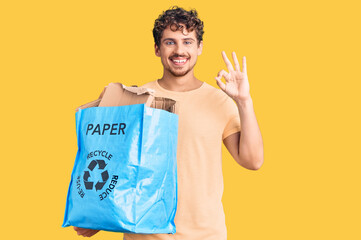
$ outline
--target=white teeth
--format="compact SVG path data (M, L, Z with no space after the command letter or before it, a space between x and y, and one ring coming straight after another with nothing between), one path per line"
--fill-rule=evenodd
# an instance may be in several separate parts
M173 59L174 62L178 63L182 63L186 62L186 59L182 60L177 60Z

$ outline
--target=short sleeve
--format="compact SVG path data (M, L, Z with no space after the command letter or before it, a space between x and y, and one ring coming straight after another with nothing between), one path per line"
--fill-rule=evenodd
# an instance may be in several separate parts
M223 140L232 134L241 131L241 124L238 109L236 103L230 98L227 99L225 110L226 108L227 123L224 129L222 136L222 140Z

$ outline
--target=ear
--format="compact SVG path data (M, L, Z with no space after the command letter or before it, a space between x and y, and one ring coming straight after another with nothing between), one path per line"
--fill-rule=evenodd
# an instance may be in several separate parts
M156 45L158 44L154 44L155 50L155 55L159 57L160 57L160 50L158 46Z
M203 47L203 41L201 41L198 47L198 51L197 49L198 53L198 56L201 55Z

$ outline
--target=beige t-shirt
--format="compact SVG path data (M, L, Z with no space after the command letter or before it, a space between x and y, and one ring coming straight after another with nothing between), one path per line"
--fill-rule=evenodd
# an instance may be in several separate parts
M234 101L221 90L214 87L204 82L200 88L185 92L176 92L167 90L161 87L156 80L143 85L143 87L151 88L155 90L155 96L172 98L177 102L177 110L179 117L178 144L177 149L178 196L177 212L175 216L176 234L134 234L124 233L124 240L227 240L227 231L225 223L225 217L221 200L223 192L222 157L222 140L228 136L241 130L238 110Z

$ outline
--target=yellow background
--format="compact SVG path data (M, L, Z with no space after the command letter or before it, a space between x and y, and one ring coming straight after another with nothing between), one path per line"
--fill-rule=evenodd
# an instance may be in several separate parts
M133 1L2 1L0 5L0 68L1 90L1 239L79 239L71 228L61 228L65 206L66 195L77 148L76 141L74 108L97 98L102 88L110 82L139 85L161 77L162 71L161 60L154 55L152 32L154 20L164 10L175 4L187 9L196 8L205 24L204 50L196 66L196 77L216 87L214 78L219 70L226 69L221 56L222 49L230 56L232 50L247 57L248 73L255 110L264 140L265 162L259 171L251 171L240 167L225 150L223 165L225 188L223 200L229 239L263 240L268 239L361 239L360 228L360 113L360 5L355 1L279 1ZM122 239L122 233L101 232L92 239Z

